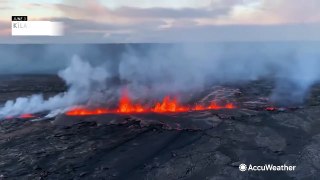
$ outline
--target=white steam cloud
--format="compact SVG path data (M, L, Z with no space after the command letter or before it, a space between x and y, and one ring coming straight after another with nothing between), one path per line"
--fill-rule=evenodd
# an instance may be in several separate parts
M138 51L130 50L125 53L119 67L120 78L130 83L129 87L134 94L143 98L150 93L154 95L170 93L177 93L201 90L208 83L214 84L233 83L242 83L263 78L266 79L273 79L276 83L274 91L270 98L274 103L283 105L304 103L303 102L311 86L320 81L320 53L310 50L282 47L277 48L272 46L258 47L251 46L247 47L231 48L228 50L224 49L219 46L213 47L206 44L189 45L181 45L168 48L155 48L142 55Z
M200 92L207 84L242 83L260 79L271 79L275 81L275 88L270 96L272 101L280 104L303 103L311 87L320 81L320 55L314 45L310 48L299 48L284 44L277 45L273 44L257 47L253 44L242 46L230 47L226 46L201 44L191 45L165 45L161 46L136 48L129 47L123 52L121 58L113 61L105 61L101 66L93 67L87 62L82 61L77 57L73 58L69 67L59 72L58 75L65 81L69 88L67 92L59 94L46 100L40 95L19 98L14 101L8 101L0 110L0 117L8 116L69 108L76 105L89 104L104 104L107 100L115 97L116 90L119 86L115 85L110 79L115 77L122 83L126 84L133 98L141 99L160 98L164 95L169 94L177 94L182 95L191 92ZM104 60L109 57L98 57Z
M109 75L106 70L100 67L93 67L87 62L82 61L78 56L74 56L69 67L61 71L57 74L62 78L69 87L68 91L57 95L45 100L42 94L34 95L30 97L19 97L14 101L10 100L5 103L4 107L0 109L0 117L13 116L20 115L26 113L35 113L43 111L55 110L59 109L63 109L87 102L94 92L100 89L105 88L105 82Z

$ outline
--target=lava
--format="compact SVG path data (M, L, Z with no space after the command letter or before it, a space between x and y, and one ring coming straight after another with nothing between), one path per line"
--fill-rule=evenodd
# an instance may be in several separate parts
M127 113L140 112L144 112L145 110L142 105L138 104L134 104L132 103L130 98L129 97L128 92L126 89L122 91L122 95L119 102L119 107L117 111L115 112L122 113Z
M264 109L268 110L266 111L276 111L278 109L274 107L268 107Z
M147 107L142 105L138 103L133 103L129 96L127 90L123 90L119 101L118 108L114 109L101 108L91 109L84 107L77 107L70 110L65 113L68 116L86 116L90 115L113 114L126 114L133 113L131 114L140 113L168 113L181 112L198 111L209 110L230 109L234 109L235 105L231 103L228 103L224 105L220 105L215 102L211 102L209 105L205 106L206 105L197 104L193 106L186 106L182 105L178 102L177 98L172 98L169 96L165 96L161 102L157 102L152 106Z
M22 115L15 117L17 116L8 116L4 118L7 119L12 119L16 118L23 119L29 119L36 118L36 116L32 114L22 114Z
M110 113L111 112L106 109L101 108L95 109L88 109L80 107L76 108L75 108L67 112L66 111L66 115L71 116L81 116L94 115L98 115Z
M23 114L19 116L19 118L24 119L29 119L37 117L31 114Z
M167 96L162 100L164 101L156 103L156 106L150 111L160 113L171 112L178 112L189 111L189 109L190 108L179 105L179 104L176 98L171 99L169 96Z

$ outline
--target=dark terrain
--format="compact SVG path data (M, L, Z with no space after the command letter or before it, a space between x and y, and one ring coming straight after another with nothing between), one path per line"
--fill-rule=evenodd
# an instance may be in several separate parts
M130 115L108 115L85 117L67 117L63 115L49 119L13 119L0 121L0 179L170 179L205 179L218 180L241 179L317 179L320 175L320 87L314 87L305 105L300 107L288 108L280 108L270 111L265 109L270 106L266 100L272 89L272 83L267 81L258 81L236 87L213 87L206 90L199 96L198 101L206 101L219 98L236 102L238 108L233 110L204 111L162 115L156 114ZM55 76L12 76L0 78L0 103L2 104L7 100L42 92L47 96L63 92L66 88L62 82ZM242 163L256 165L272 164L277 165L296 165L297 169L293 172L240 172L238 166Z

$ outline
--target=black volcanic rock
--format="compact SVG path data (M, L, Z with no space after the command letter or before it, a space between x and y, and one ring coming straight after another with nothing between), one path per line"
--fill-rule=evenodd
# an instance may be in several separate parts
M282 111L266 111L262 108L268 106L264 101L256 101L258 96L255 92L265 93L264 83L255 82L256 87L252 86L246 92L244 87L236 88L234 92L230 86L227 91L228 97L238 101L239 108L231 110L189 112L180 114L100 115L102 116L72 117L61 115L53 119L34 121L30 119L10 119L0 121L0 179L144 179L210 179L214 180L233 179L317 179L320 174L320 108L313 99L312 105L308 102L303 108L291 109L286 109ZM241 172L238 167L241 163L256 165L272 164L277 165L296 165L297 169L293 172ZM9 98L8 93L2 90L1 99ZM9 89L14 89L15 84L11 84ZM229 95L241 91L240 95ZM219 93L212 94L223 94L220 86ZM311 99L318 95L312 94ZM210 88L204 95L210 93ZM250 101L249 105L244 103ZM316 90L312 92L320 92Z

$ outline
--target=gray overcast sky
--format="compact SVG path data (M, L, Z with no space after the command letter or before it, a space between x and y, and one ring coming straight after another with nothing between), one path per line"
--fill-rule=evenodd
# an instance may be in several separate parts
M116 42L120 43L133 42L172 42L227 41L315 41L320 40L320 0L314 0L198 0L164 0L160 1L150 0L33 0L26 1L21 0L0 0L0 43L109 43ZM62 37L11 37L11 15L27 15L30 20L48 20L64 22L66 29L66 34Z

